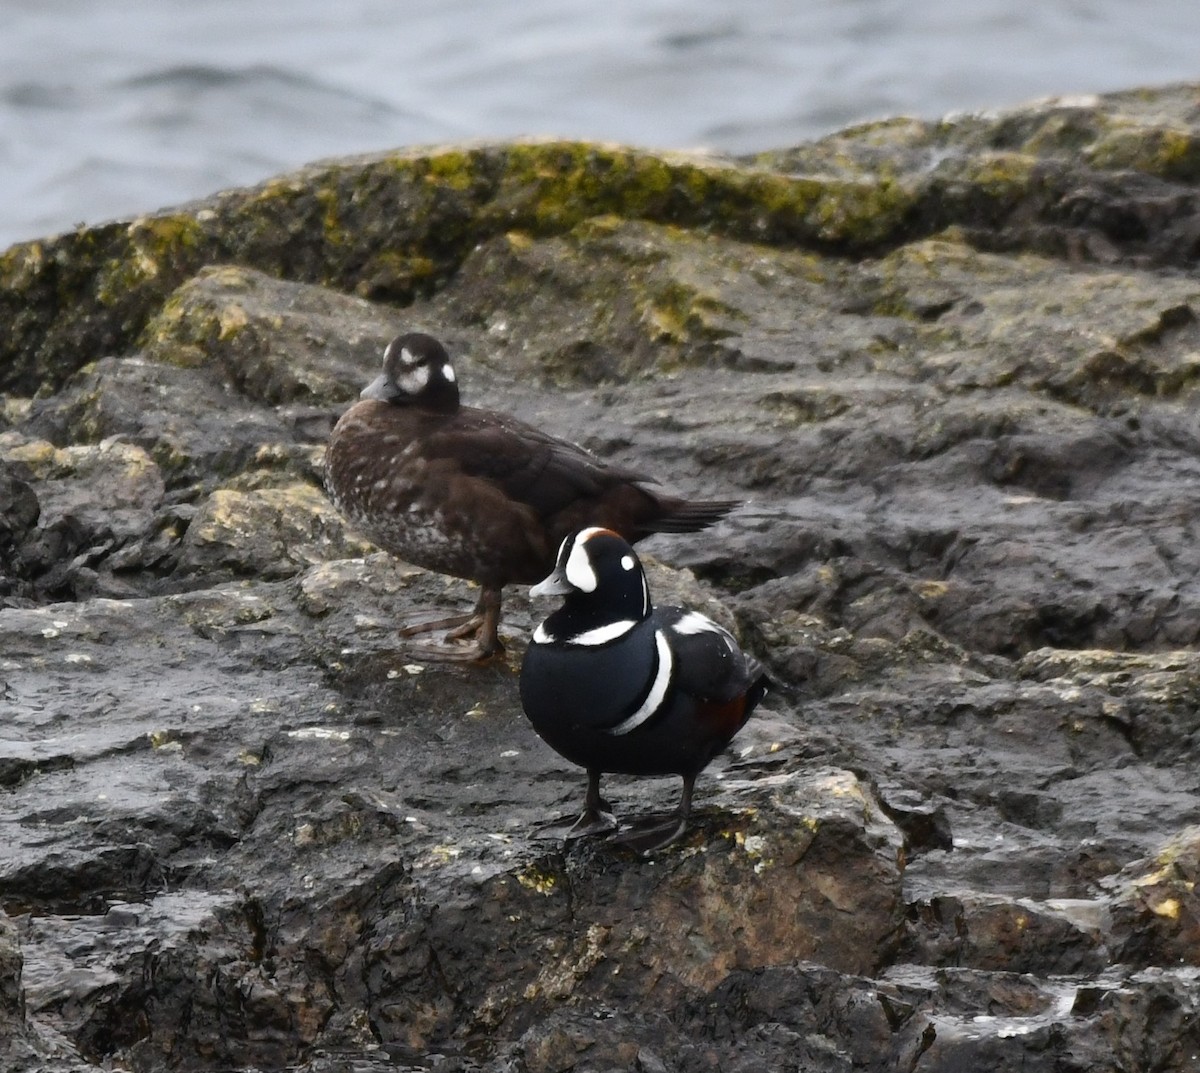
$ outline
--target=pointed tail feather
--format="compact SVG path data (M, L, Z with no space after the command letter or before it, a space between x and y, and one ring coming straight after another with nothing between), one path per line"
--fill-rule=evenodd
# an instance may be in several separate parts
M726 500L692 501L660 498L660 504L664 511L662 515L645 523L642 527L645 533L690 533L702 530L714 524L743 504L741 500Z

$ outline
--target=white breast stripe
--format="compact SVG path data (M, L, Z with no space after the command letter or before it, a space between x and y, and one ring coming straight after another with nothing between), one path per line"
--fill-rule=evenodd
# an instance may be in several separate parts
M601 645L617 638L625 634L638 623L634 620L621 620L599 627L563 639L566 643L576 645Z
M612 735L623 735L637 728L655 714L665 697L672 677L673 659L670 647L665 634L660 630L655 630L655 638L658 660L658 666L654 682L641 706L632 715L608 730Z

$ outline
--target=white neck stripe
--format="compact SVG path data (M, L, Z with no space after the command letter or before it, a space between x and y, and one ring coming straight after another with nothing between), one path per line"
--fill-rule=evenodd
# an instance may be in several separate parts
M545 621L537 626L532 637L533 643L537 644L560 643L587 646L599 646L623 636L637 625L639 621L626 619L614 622L561 639L550 633L546 628Z
M664 700L672 678L673 662L671 650L665 634L660 630L655 630L655 638L658 660L658 665L654 681L641 706L627 718L609 729L609 733L620 736L629 733L644 723L656 713Z
M637 625L637 621L628 619L614 622L588 630L571 637L564 638L565 643L576 645L601 645L624 635Z

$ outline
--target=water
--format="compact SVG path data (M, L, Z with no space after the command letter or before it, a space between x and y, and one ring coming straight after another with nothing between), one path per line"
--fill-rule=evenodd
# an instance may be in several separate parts
M85 223L151 210L260 179L318 158L418 143L537 134L613 140L664 148L710 147L738 152L793 144L857 120L901 113L934 117L956 110L1007 106L1046 94L1073 94L1200 77L1200 4L1195 0L812 0L513 0L0 0L0 246Z

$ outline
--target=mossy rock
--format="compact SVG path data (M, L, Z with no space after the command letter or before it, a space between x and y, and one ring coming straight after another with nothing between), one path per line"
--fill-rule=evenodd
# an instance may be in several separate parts
M1131 191L1106 177L1115 168L1139 168L1148 181L1190 183L1197 177L1195 116L1183 108L1188 87L1175 87L1153 99L1117 96L1084 108L1050 104L995 117L972 116L936 123L901 120L855 127L805 148L739 161L589 143L546 141L402 151L315 165L249 189L228 192L192 206L15 246L0 256L0 312L9 328L0 347L0 387L31 394L41 384L57 385L83 364L108 354L125 354L175 289L208 265L235 264L299 282L318 283L367 298L402 303L439 290L479 243L515 231L558 236L597 216L649 221L742 240L860 257L957 224L979 244L1017 245L1100 258L1132 253L1189 264L1195 257L1186 202L1164 204L1161 190ZM677 320L658 317L669 338L679 332Z
M188 368L208 366L219 371L243 396L270 405L297 402L315 404L343 403L353 398L379 367L383 347L397 331L400 320L378 305L322 287L287 282L253 270L232 266L211 266L178 288L146 327L140 339L144 355L151 360Z
M300 482L245 491L218 489L201 506L185 536L179 568L180 573L277 579L291 576L316 563L372 551L372 545L347 533L345 525L323 494L311 484Z

